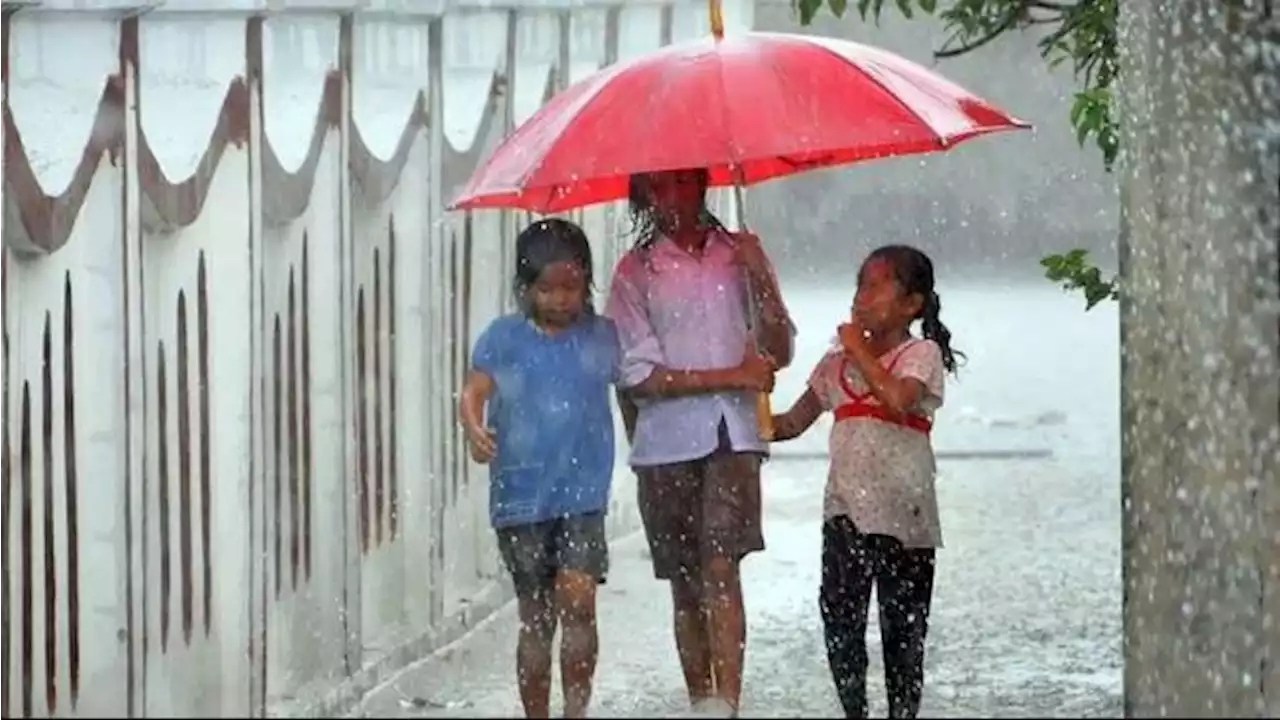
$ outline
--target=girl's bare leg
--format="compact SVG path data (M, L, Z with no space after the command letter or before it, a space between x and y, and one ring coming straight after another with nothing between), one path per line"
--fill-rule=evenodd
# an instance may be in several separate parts
M548 718L551 679L552 645L557 623L553 593L541 589L526 593L517 599L521 624L517 652L517 664L518 682L521 699L527 718Z
M679 575L671 580L674 634L691 706L696 707L713 697L715 686L712 673L711 652L708 633L709 625L709 616L703 601L702 581L683 569Z
M598 657L598 636L596 618L596 599L597 579L581 571L563 569L558 572L556 580L556 604L561 624L561 671L565 704L565 718L585 718L591 699L593 679Z
M713 674L715 679L716 695L732 709L735 716L740 703L746 639L746 626L742 592L737 561L724 557L717 557L710 560L704 573L705 602L709 610L709 632Z

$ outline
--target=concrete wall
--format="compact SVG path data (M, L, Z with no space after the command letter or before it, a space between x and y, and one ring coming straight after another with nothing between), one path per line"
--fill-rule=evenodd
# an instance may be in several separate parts
M1123 339L1125 678L1127 716L1270 717L1280 716L1280 124L1280 19L1256 1L1225 5L1214 0L1154 0L1121 3L1123 161L1122 165Z
M618 58L707 32L703 3L498 7L411 0L172 2L152 8L120 0L49 0L4 5L3 448L3 711L9 716L238 716L308 712L331 716L388 672L448 640L510 597L487 526L487 475L467 459L453 412L471 341L488 320L509 306L512 235L528 216L502 212L447 214L443 205L499 138L558 88ZM616 206L573 213L594 237L602 283L628 240ZM615 536L636 526L632 475L619 463L610 524ZM736 28L750 23L750 6L739 2L726 11Z

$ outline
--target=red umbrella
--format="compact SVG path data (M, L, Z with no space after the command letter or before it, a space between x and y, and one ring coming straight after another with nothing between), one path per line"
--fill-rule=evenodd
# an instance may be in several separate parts
M997 131L1030 127L939 75L890 52L857 43L816 36L756 32L726 37L715 36L672 46L606 68L559 93L503 141L462 190L451 208L517 207L545 214L626 197L630 174L688 167L709 167L712 185L748 184L807 170L881 157L941 151L970 138Z
M888 52L865 45L823 37L758 32L725 38L718 0L709 0L713 37L673 46L606 68L559 93L503 141L453 201L451 209L518 208L547 214L627 197L630 175L671 169L708 168L712 186L745 185L808 170L881 157L941 151L967 139L997 131L1030 127L926 68ZM761 392L756 405L761 438L773 439L768 395Z

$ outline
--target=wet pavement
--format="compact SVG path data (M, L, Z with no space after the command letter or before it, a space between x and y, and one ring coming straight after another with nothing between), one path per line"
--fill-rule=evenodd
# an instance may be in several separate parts
M1121 717L1121 612L1118 483L1114 475L1051 456L1026 459L941 459L939 486L945 547L940 553L933 617L928 641L924 717ZM745 561L744 578L749 627L743 717L833 717L840 712L827 670L816 597L819 579L820 511L826 464L819 459L775 459L765 469L767 551ZM601 649L592 714L599 717L677 716L688 712L672 635L667 587L652 578L643 538L637 534L612 543L612 572L599 597ZM415 664L368 695L357 712L366 717L521 717L514 676L515 616L509 605L460 641ZM885 716L878 631L873 610L868 636L871 665L869 687L872 715ZM557 677L552 713L559 704Z

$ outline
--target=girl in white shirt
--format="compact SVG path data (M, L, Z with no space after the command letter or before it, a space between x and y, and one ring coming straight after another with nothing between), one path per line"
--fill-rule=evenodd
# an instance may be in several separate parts
M825 494L820 602L830 668L847 717L866 717L866 623L872 585L877 586L890 718L914 718L918 713L923 682L924 647L933 586L935 550L942 546L935 489L935 458L930 439L934 412L943 404L945 373L956 371L956 353L950 348L950 333L940 321L932 260L914 247L892 245L872 251L860 269L850 322L839 326L839 346L825 356L812 373L807 390L790 410L774 419L776 441L798 437L829 409L836 416L830 438L830 470ZM920 319L922 338L912 336L911 326Z

